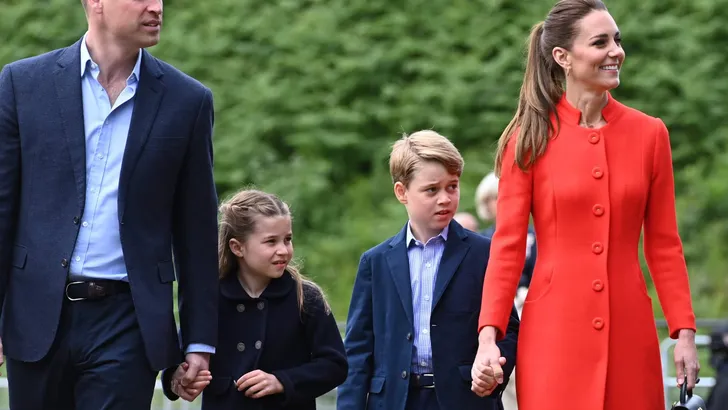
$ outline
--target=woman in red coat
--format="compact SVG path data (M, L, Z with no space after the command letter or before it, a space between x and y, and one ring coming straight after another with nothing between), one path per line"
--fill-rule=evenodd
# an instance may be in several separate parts
M640 267L638 249L641 230L644 225L644 251L669 327L670 337L678 339L674 354L679 380L686 371L690 388L694 386L699 368L695 343L695 322L682 246L677 230L671 150L668 132L662 121L620 104L608 92L619 85L619 74L625 55L616 23L600 0L563 0L557 3L544 21L533 28L530 39L527 65L517 113L499 140L496 163L500 178L497 208L498 222L484 284L480 320L480 345L473 368L473 391L480 395L491 393L493 378L502 383L497 340L503 337L525 256L529 214L533 215L538 245L537 263L523 310L516 367L519 410L621 410L625 408L660 410L665 408L658 339L652 307Z

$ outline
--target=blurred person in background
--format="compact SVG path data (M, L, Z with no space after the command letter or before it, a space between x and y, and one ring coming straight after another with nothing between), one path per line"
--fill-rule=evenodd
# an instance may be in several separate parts
M560 0L531 31L524 79L515 115L500 137L496 154L496 175L500 176L497 205L498 220L484 282L479 327L480 344L473 368L474 379L488 380L490 371L498 376L500 355L496 342L503 337L525 258L529 219L532 214L540 251L523 310L517 358L518 405L521 410L587 409L592 410L623 410L627 399L629 408L660 409L665 407L659 343L652 304L641 269L638 250L641 232L644 228L644 252L669 328L669 336L678 340L673 353L678 385L694 388L700 367L695 342L696 325L683 249L677 226L673 169L669 133L663 121L617 102L608 92L619 85L619 76L625 57L620 30L602 0ZM478 395L487 393L474 382L472 388Z
M460 223L462 227L471 231L476 232L478 231L478 222L476 218L471 214L467 212L459 212L455 214L453 219Z
M217 198L212 169L213 100L210 89L144 50L159 43L163 10L162 0L81 0L89 26L84 36L71 46L9 64L0 71L0 304L3 318L1 352L7 355L9 401L11 409L36 410L126 410L150 408L158 371L184 361L188 368L182 383L188 385L208 364L216 345L218 296L217 265ZM175 323L173 289L178 282L181 341Z
M710 362L715 371L716 384L711 391L706 403L708 409L713 410L719 410L728 409L728 323L725 323L714 330L711 335L711 355Z

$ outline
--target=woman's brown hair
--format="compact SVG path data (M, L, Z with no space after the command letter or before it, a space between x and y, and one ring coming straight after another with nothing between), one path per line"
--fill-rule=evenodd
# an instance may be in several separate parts
M219 268L219 279L235 274L239 271L238 257L232 253L229 244L231 238L243 242L255 231L257 217L273 217L286 216L291 217L289 206L275 195L254 189L246 189L238 192L221 204L219 208L218 250ZM299 311L304 312L304 301L310 301L311 297L321 298L326 310L330 309L324 297L322 289L312 281L301 274L300 267L291 262L286 269L296 282Z
M500 176L504 152L511 137L516 133L515 154L515 161L519 168L525 171L545 152L548 140L559 132L560 122L556 109L556 105L564 92L565 72L552 58L551 53L556 46L569 50L578 31L578 22L594 10L608 10L601 0L560 0L550 11L545 20L533 26L527 44L527 58L523 82L520 91L518 106L514 116L499 138L495 161L495 173ZM551 120L551 113L556 117L556 130Z

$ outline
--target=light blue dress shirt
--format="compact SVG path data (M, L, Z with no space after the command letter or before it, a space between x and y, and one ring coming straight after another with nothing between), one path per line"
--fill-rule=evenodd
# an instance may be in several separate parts
M430 322L433 294L437 273L444 250L448 234L449 227L445 227L441 233L423 243L415 239L408 222L407 228L406 239L412 295L414 327L414 345L411 372L420 374L433 372L432 359L432 349L430 333Z
M84 35L81 44L81 53L80 68L86 149L86 186L84 211L80 223L80 228L70 264L70 279L102 279L128 281L126 267L120 237L118 213L118 190L121 168L132 116L136 91L139 83L142 54L140 50L134 67L126 82L126 86L112 106L106 91L98 81L100 70L97 64L91 58ZM192 352L214 353L215 349L210 346L199 344L191 344L187 349L187 353Z

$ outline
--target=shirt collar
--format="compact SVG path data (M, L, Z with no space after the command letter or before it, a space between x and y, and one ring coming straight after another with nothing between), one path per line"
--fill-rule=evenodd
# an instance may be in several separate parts
M409 220L407 224L406 237L406 243L408 248L412 243L412 242L419 243L414 236L412 232ZM439 236L444 240L442 241L447 241L448 234L449 230L449 226L448 224L435 238ZM428 242L434 238L431 238L425 242Z
M81 44L81 51L80 49L81 57L80 61L81 67L81 78L85 75L87 69L91 64L92 70L97 69L96 64L92 59L90 55L89 51L87 47L86 40L87 32L83 37ZM138 80L140 76L140 68L142 56L142 50L140 49L135 65L132 72L127 80L127 84L131 80Z

